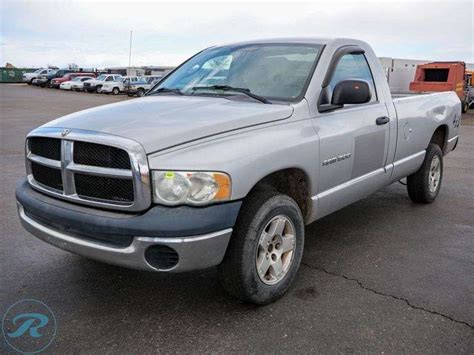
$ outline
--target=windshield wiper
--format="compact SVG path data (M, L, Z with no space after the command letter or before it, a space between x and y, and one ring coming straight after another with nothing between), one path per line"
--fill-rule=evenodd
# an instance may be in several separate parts
M148 94L149 95L157 94L162 93L174 93L178 95L183 95L183 94L179 89L175 88L170 88L162 87Z
M250 97L256 100L266 104L271 104L271 101L263 97L258 95L251 92L250 89L246 88L233 87L228 85L214 85L210 86L196 86L192 88L193 91L202 90L213 90L232 91L241 93Z

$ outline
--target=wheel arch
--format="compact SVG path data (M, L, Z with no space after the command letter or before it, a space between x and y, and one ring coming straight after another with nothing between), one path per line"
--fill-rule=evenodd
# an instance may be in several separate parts
M307 172L300 168L294 167L290 167L288 168L280 169L268 174L255 183L246 196L249 196L257 190L265 188L271 188L294 199L300 208L306 224L309 221L312 209L311 190L311 181Z
M438 126L431 137L429 144L433 143L438 145L443 153L443 155L446 154L445 149L446 149L449 130L447 125L445 124L441 124L443 125Z

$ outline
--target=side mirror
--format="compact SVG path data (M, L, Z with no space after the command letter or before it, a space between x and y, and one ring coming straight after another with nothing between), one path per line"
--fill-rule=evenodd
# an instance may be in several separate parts
M371 94L369 85L366 81L360 80L344 80L335 85L333 92L331 103L332 105L341 106L347 104L361 104L369 102L371 98Z

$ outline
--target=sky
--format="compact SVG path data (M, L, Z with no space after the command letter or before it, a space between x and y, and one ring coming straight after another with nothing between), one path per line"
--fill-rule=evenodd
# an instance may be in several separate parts
M130 31L133 31L132 48L132 66L155 65L177 65L201 49L216 45L252 39L301 36L314 37L346 37L362 39L370 43L379 57L431 60L458 60L474 63L474 0L400 1L348 1L274 2L268 1L258 2L245 0L237 2L224 1L204 2L199 1L187 2L176 0L172 2L152 1L68 1L40 1L0 0L0 67L9 62L18 67L39 67L49 65L64 67L71 62L83 67L102 68L116 66L128 66Z

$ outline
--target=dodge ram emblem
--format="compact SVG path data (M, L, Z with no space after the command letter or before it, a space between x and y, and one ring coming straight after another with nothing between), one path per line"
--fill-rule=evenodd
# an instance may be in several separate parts
M70 132L70 129L65 129L61 132L61 136L63 137L67 136Z

